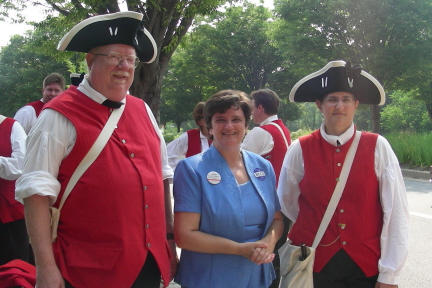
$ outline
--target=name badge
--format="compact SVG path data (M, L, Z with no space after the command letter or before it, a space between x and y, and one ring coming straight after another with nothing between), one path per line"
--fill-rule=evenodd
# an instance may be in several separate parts
M212 171L207 174L207 178L208 182L214 185L219 184L221 180L221 177L219 173L214 171Z
M255 168L254 171L254 176L260 180L263 181L267 178L266 177L265 172L263 171L259 168Z

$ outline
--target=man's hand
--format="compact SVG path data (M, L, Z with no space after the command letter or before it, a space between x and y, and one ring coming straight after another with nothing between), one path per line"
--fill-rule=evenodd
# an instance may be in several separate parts
M64 288L65 284L61 274L57 266L53 265L55 266L50 266L42 268L38 266L36 277L36 288Z

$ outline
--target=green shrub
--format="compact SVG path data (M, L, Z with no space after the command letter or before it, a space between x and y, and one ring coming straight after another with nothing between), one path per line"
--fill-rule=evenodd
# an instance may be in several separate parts
M290 132L290 134L292 141L293 141L300 137L301 136L307 135L314 131L315 130L307 130L299 129L299 130L292 132Z
M388 140L394 151L400 163L409 165L411 167L429 167L432 163L432 132L424 133L402 132L398 133L394 132L385 135L384 137Z
M162 131L166 144L167 144L180 136L183 132L182 128L179 133L178 131L177 133L177 128L175 124L171 122L169 122L164 126L163 127Z

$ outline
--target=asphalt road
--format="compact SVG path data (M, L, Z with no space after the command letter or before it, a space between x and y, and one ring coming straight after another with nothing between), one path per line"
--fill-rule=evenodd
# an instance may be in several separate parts
M405 182L410 215L410 226L409 249L409 254L404 268L402 272L399 288L432 288L432 183L424 180L416 180L405 178ZM180 285L172 282L168 288L180 288Z
M405 179L410 215L409 255L401 276L400 288L432 288L432 183L426 181Z

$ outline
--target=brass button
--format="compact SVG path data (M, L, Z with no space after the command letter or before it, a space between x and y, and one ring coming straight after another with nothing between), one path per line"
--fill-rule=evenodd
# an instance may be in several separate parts
M345 229L346 225L347 224L339 223L338 225L342 230Z
M340 152L340 149L336 149L336 152Z
M130 156L132 158L134 158L135 154L134 156L134 153L131 153Z

